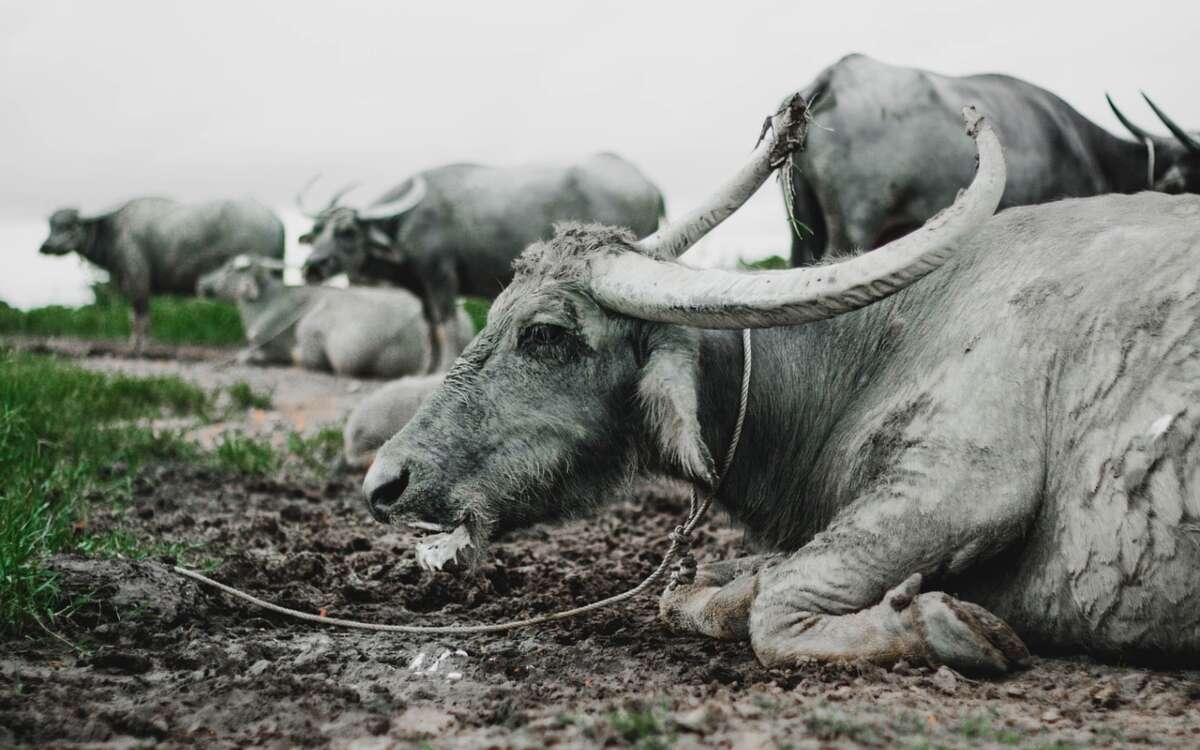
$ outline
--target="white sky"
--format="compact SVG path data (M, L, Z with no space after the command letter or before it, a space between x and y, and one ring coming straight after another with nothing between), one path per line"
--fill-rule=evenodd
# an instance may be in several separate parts
M320 171L328 188L358 178L363 200L420 168L456 160L501 164L569 160L597 150L614 150L637 164L666 192L669 212L680 214L728 174L751 149L761 121L784 94L809 82L819 70L850 51L950 74L1003 71L1049 88L1104 126L1123 133L1103 102L1106 89L1146 128L1163 131L1136 94L1143 87L1181 123L1200 128L1197 50L1200 3L1151 0L1129 3L967 0L952 2L679 2L572 0L537 2L264 1L84 0L0 0L0 251L14 261L0 277L0 298L19 304L78 300L82 273L75 261L37 258L47 213L65 203L95 211L137 194L164 194L186 200L249 194L286 211L298 186ZM771 184L712 238L711 247L757 255L787 251L787 234L777 189ZM293 214L285 216L292 238L304 224Z

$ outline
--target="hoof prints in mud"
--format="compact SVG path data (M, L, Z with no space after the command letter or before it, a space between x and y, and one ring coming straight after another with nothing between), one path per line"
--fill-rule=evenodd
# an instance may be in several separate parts
M1007 682L974 682L925 669L811 665L775 672L758 667L746 645L670 635L657 624L653 596L564 623L494 635L449 638L324 629L263 612L174 576L166 559L131 561L62 556L53 561L64 593L96 593L58 628L80 651L38 631L0 644L0 743L54 744L125 741L214 746L318 744L366 739L465 747L626 744L675 739L703 746L810 741L874 745L988 743L1051 744L1055 741L1119 746L1139 741L1188 746L1195 740L1197 683L1189 676L1126 670L1079 662L1045 660ZM413 534L371 522L355 486L347 481L323 491L283 482L236 479L187 468L160 467L141 478L133 506L88 519L95 530L120 529L187 549L184 561L215 564L214 577L286 606L366 621L426 624L496 622L590 602L633 586L657 563L665 536L684 512L686 497L669 486L650 488L584 522L516 534L495 545L475 578L421 572L412 556ZM736 554L737 536L710 522L696 552L724 558Z

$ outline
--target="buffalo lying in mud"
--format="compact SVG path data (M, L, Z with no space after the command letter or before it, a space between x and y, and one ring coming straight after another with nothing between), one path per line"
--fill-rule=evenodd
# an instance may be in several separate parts
M548 238L559 221L585 221L627 227L639 237L654 231L664 210L661 193L633 165L613 154L599 154L567 167L535 166L500 168L469 164L449 165L421 172L367 207L357 209L339 205L340 192L319 212L304 208L302 195L298 203L315 222L311 232L300 239L313 245L305 266L305 277L311 284L345 271L354 283L382 282L408 289L422 299L433 337L431 345L435 355L430 372L448 369L455 353L445 334L459 295L493 298L512 280L512 260L531 242Z
M415 519L454 528L468 565L476 565L490 540L507 529L593 511L632 477L662 472L716 491L716 500L764 546L778 555L701 566L696 580L663 595L661 616L674 627L724 638L747 638L763 664L784 666L805 659L940 662L957 668L1002 671L1021 664L1028 654L1017 634L1039 648L1082 650L1130 659L1158 656L1194 661L1200 652L1200 268L1200 196L1105 196L1013 209L991 218L1004 186L1004 162L996 136L982 123L974 124L981 161L973 183L952 205L922 228L879 249L832 265L756 273L691 269L673 258L743 203L794 143L798 97L780 115L752 162L701 210L639 243L625 230L574 226L523 253L512 285L494 302L488 324L409 424L380 450L363 486L374 517L395 523ZM753 365L744 434L729 471L717 478L713 457L727 452L737 412L743 359L740 328L752 330Z
M237 304L250 346L238 355L242 363L292 365L349 376L393 378L424 371L430 359L427 330L418 299L401 289L342 289L322 287L288 287L282 282L282 262L240 255L199 280L196 291L202 296L220 298ZM470 319L460 310L455 321L457 337L469 342L474 329Z
M877 247L922 225L970 181L975 162L971 148L957 135L959 107L970 101L986 111L1002 138L1010 173L1000 208L1111 193L1131 193L1151 189L1173 192L1200 192L1200 139L1190 135L1151 103L1174 137L1151 136L1116 111L1137 142L1119 139L1083 116L1059 97L1027 82L1003 75L943 76L918 69L889 65L862 55L851 55L826 68L801 92L813 105L816 120L805 151L797 154L783 181L785 203L792 205L792 265L805 265L826 255Z
M254 255L282 259L284 254L284 228L277 216L254 201L223 201L186 205L162 198L143 198L132 200L110 213L85 218L75 209L60 209L50 217L50 234L39 250L42 254L63 255L74 252L108 271L117 289L132 302L133 338L136 351L143 350L149 331L149 306L151 294L193 295L199 278L237 255Z
M370 466L378 449L409 422L422 404L443 382L444 374L438 374L404 377L387 384L362 400L349 412L343 432L343 452L339 464L341 468L365 470Z

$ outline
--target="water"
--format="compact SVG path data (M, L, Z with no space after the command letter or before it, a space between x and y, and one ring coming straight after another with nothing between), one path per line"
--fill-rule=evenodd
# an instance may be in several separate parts
M57 257L40 255L37 250L48 234L47 221L41 217L0 218L0 251L7 261L0 277L0 300L18 308L25 309L53 304L76 306L90 303L93 299L89 284L108 278L106 273L75 255ZM738 260L753 261L773 255L788 256L789 240L778 197L769 184L740 211L698 244L688 255L689 264L704 267L734 267ZM309 229L312 223L291 206L276 206L275 210L285 224L286 234L285 260L289 266L284 278L289 284L302 283L298 269L310 249L296 242L296 238Z

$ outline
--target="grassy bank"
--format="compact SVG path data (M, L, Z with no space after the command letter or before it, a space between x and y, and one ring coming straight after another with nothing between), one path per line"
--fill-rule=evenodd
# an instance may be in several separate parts
M76 308L55 305L23 311L0 302L0 335L67 336L94 339L125 339L131 335L130 305L104 285L95 285L96 302ZM151 340L166 344L236 345L244 342L244 332L236 307L227 303L190 298L156 297L151 300Z
M120 555L130 557L164 553L179 554L155 539L139 539L125 531L94 532L87 522L89 508L118 506L131 498L134 478L141 466L161 462L195 462L229 474L266 474L282 471L306 478L322 478L340 446L340 430L326 429L309 438L291 434L285 449L275 449L266 438L251 438L234 431L224 434L212 451L204 451L177 431L154 429L150 419L174 415L195 416L200 422L229 417L233 411L269 407L270 398L240 383L212 393L173 377L133 377L92 372L53 358L0 350L0 630L17 630L37 619L46 622L71 603L62 601L43 565L45 556L70 549L89 555Z
M13 626L31 615L46 616L54 601L53 582L41 568L40 559L50 552L96 544L75 528L89 496L121 497L129 495L130 471L113 471L114 466L134 467L148 460L183 457L194 450L177 435L157 433L136 421L165 414L201 414L211 401L204 391L174 378L135 378L92 373L48 358L0 351L0 512L0 627Z
M25 311L14 308L0 300L0 335L63 336L90 339L124 340L131 335L130 305L102 287L97 293L97 302L76 308L53 305ZM224 346L241 345L245 339L244 330L235 306L222 302L189 298L157 297L151 300L151 339L163 344ZM477 298L463 298L462 305L478 332L485 325L490 302Z

